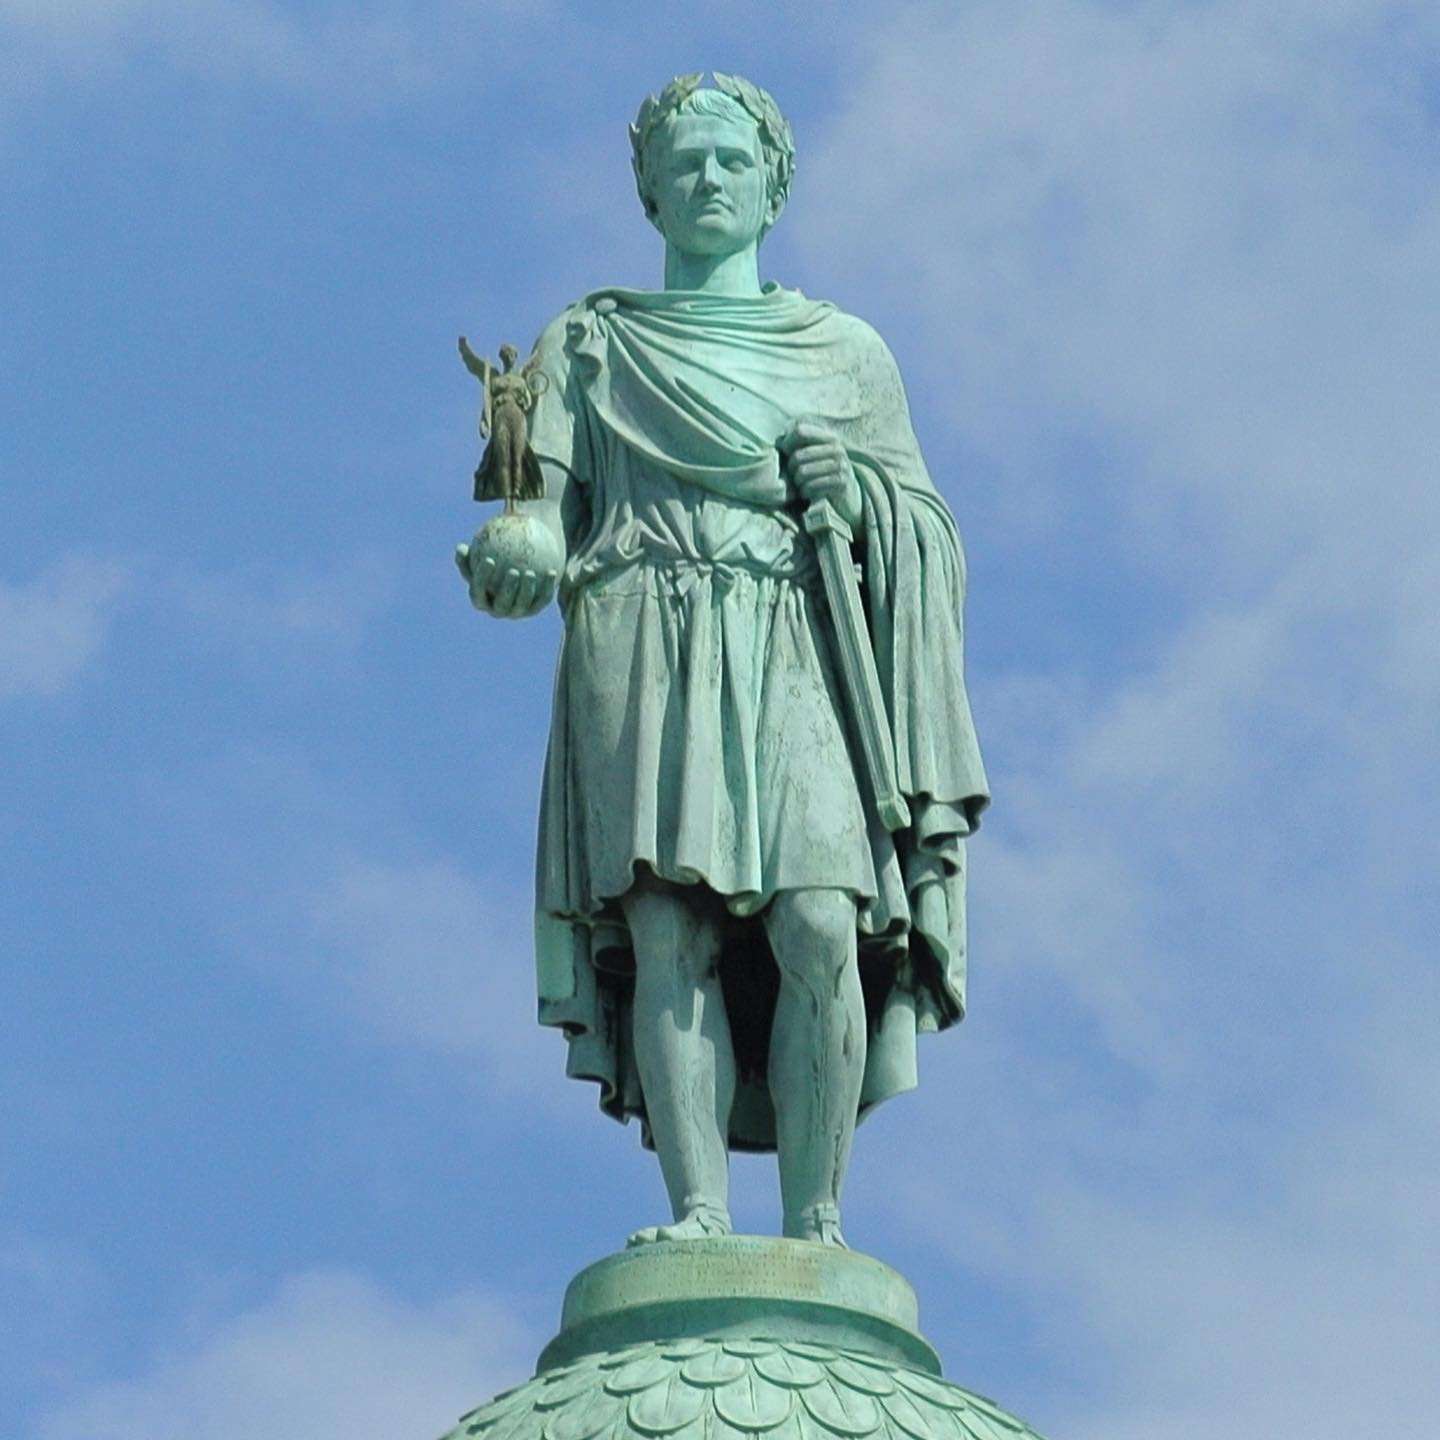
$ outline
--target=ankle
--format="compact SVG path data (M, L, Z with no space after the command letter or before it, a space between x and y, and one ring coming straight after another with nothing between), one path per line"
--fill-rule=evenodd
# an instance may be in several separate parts
M786 1237L815 1241L845 1248L845 1243L840 1227L840 1210L838 1202L815 1202L784 1213L783 1233Z
M726 1202L708 1196L697 1194L686 1195L676 1211L676 1221L694 1219L708 1224L712 1223L728 1232L731 1227L731 1220Z

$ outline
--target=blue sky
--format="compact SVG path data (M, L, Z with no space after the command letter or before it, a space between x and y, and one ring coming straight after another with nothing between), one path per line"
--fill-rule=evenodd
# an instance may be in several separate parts
M659 245L632 195L624 128L640 99L678 71L718 65L771 88L793 121L801 157L794 197L761 268L876 323L898 355L929 464L959 516L971 561L970 678L997 801L973 850L972 1017L922 1050L923 1087L865 1124L849 1189L849 1238L908 1273L950 1374L1070 1440L1198 1440L1224 1427L1275 1438L1398 1428L1440 1407L1440 1064L1436 1064L1440 662L1440 20L1410 0L657 6L632 3L239 4L237 0L0 0L0 765L0 1007L0 1397L22 1440L425 1436L529 1369L571 1274L661 1212L654 1162L564 1074L561 1042L534 1026L527 936L532 835L557 619L506 626L470 612L449 553L474 528L475 394L453 340L526 342L567 302L602 283L655 284ZM738 1164L738 1222L773 1224L773 1166Z

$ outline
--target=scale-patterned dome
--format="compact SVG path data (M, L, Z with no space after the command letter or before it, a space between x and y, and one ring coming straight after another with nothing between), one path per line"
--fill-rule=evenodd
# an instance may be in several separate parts
M590 1355L544 1373L465 1416L443 1440L668 1440L884 1440L1039 1440L1034 1431L990 1401L918 1369L859 1351L794 1340L688 1338L644 1343Z

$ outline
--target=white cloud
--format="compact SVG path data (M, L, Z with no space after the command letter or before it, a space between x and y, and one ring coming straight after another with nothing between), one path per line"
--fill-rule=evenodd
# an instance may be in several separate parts
M923 337L905 358L912 388L953 396L952 428L995 471L972 479L1042 594L1046 568L1083 542L1096 569L1139 571L1170 608L1149 652L1119 669L1113 658L981 680L980 709L1005 754L993 819L976 846L975 1012L960 1035L931 1043L908 1133L926 1144L926 1174L895 1165L896 1223L920 1226L952 1259L1030 1295L1093 1392L1064 1434L1192 1440L1226 1424L1274 1438L1402 1426L1434 1408L1436 1125L1434 917L1440 498L1434 378L1440 365L1436 128L1423 91L1437 41L1433 7L1386 3L1016 6L993 2L893 10L868 36L837 127L802 155L802 188L786 224L807 251L806 289L871 297ZM194 789L233 949L386 1041L528 1074L507 1046L558 1078L559 1050L534 1031L525 899L282 774L295 803L247 809L251 775ZM166 53L218 65L229 33L238 71L341 88L349 55L257 7L210 28L176 20ZM199 1390L256 1389L233 1368L265 1348L240 1321L105 1406L149 1439L162 1403L215 1434ZM325 636L347 602L306 605L253 616L256 628ZM934 1138L956 1128L954 1072L969 1066L962 1173L935 1176ZM1057 431L1098 449L1082 493L1054 452ZM46 1435L105 1440L89 1408ZM236 1435L276 1434L267 1411L237 1412ZM1043 1039L1024 1025L1036 997L1047 1003ZM339 1433L332 1414L315 1411L308 1435ZM298 1301L271 1311L301 1336ZM385 94L384 43L369 76ZM869 1133L856 1164L877 1163Z
M896 1218L946 1249L954 1262L1029 1295L1090 1385L1084 1404L1047 1428L1083 1435L1198 1440L1224 1419L1277 1439L1400 1422L1440 1401L1426 1358L1440 1345L1434 1229L1440 1221L1440 1129L1435 1122L1440 987L1435 986L1435 763L1416 742L1434 709L1376 681L1372 661L1301 586L1241 610L1199 614L1170 637L1147 673L1093 689L1051 725L1051 750L1033 750L1002 792L998 824L978 843L975 1012L954 1045L971 1047L963 1173L911 1175L897 1187ZM956 1089L943 1052L928 1060L917 1133L944 1133ZM1337 656L1365 679L1363 704L1335 677ZM1349 1377L1343 1387L1315 1384L1342 1355ZM1017 712L1035 708L1036 680L1021 689Z
M303 1011L391 1051L436 1056L488 1091L532 1102L560 1091L564 1049L554 1035L537 1033L528 837L519 862L495 828L476 815L485 837L461 836L453 855L412 834L409 821L371 791L337 786L308 761L246 748L212 764L154 779L152 822L196 867L179 867L181 882L224 957L260 977Z
M401 865L348 856L326 872L300 902L301 953L367 1027L389 1040L435 1048L459 1055L485 1053L493 1061L523 1062L523 1051L534 1050L534 1002L529 897L521 891L496 897L446 859Z
M964 1266L1029 1296L1087 1391L1055 1433L1188 1440L1233 1427L1279 1439L1407 1425L1440 1402L1430 1357L1440 1345L1435 1234L1440 1152L1435 1122L1440 769L1433 740L1440 650L1440 414L1431 395L1440 365L1440 210L1433 84L1440 39L1434 9L1408 3L1117 7L1071 0L1051 6L914 7L874 43L839 124L805 160L799 239L825 290L865 295L924 338L907 360L911 389L949 397L946 422L990 470L964 479L991 543L1041 596L1079 543L1096 575L1140 577L1130 603L1148 608L1144 654L1098 649L1051 674L1017 653L1009 677L977 680L992 743L997 808L977 843L974 1011L953 1046L928 1046L914 1134L946 1133L965 1071L963 1171L896 1166L894 1214ZM1066 466L1076 438L1092 452L1081 479Z
M503 61L545 22L549 4L504 0L477 9L454 0L442 0L401 17L381 3L301 8L236 0L0 0L0 36L8 29L32 82L76 74L121 76L151 70L159 62L180 72L262 84L304 96L324 108L353 113L390 105L453 78L471 57L484 56L488 65ZM515 11L522 10L523 25L511 23ZM477 77L473 66L467 69L472 85Z
M1079 506L1093 517L1083 531L1096 573L1150 558L1165 605L1150 652L1121 675L1103 648L1087 673L1029 674L1021 656L1000 697L1023 726L1048 709L1043 743L1025 742L1019 772L1001 775L995 827L1032 871L1015 887L1055 897L1050 915L1007 914L1033 938L1028 964L1091 945L1076 930L1087 907L1109 917L1120 965L1178 901L1262 905L1246 886L1263 876L1273 904L1312 904L1326 917L1338 892L1386 926L1367 893L1373 849L1401 826L1407 853L1394 858L1417 891L1433 872L1437 843L1421 819L1437 785L1433 755L1419 744L1433 709L1440 648L1440 488L1433 484L1440 416L1428 393L1440 368L1440 331L1418 319L1440 309L1440 207L1432 200L1440 137L1421 100L1424 61L1440 44L1432 12L1407 4L1257 10L1248 4L1120 10L1075 0L1043 10L980 4L958 16L921 6L901 19L851 93L853 105L807 166L816 263L845 213L851 250L828 264L855 289L893 277L892 305L922 325L929 339L911 375L937 394L955 382L952 424L1024 486L1051 488L1052 512L1013 553L1041 585ZM1028 439L1056 422L1112 444L1114 461L1080 498L1062 461L1043 463ZM1326 836L1342 868L1307 871Z
M1440 1344L1432 1242L1440 1216L1440 1155L1433 1140L1433 1105L1402 1094L1357 1094L1365 1069L1342 1063L1328 1073L1322 1114L1303 1128L1268 1126L1255 1136L1255 1117L1238 1108L1229 1119L1239 1134L1216 1142L1213 1113L1197 1128L1177 1091L1124 1120L1051 1095L1059 1114L1047 1124L1040 1108L999 1100L998 1122L1030 1129L1000 1161L1027 1177L1024 1185L1006 1181L978 1229L956 1239L954 1202L932 1192L921 1200L929 1232L964 1267L990 1268L1041 1300L1073 1368L1087 1370L1091 1392L1053 1431L1078 1435L1198 1440L1220 1425L1280 1439L1388 1427L1440 1404L1440 1384L1428 1359ZM1432 1059L1409 1070L1409 1084L1433 1090L1437 1077ZM1169 1126L1179 1133L1164 1138L1144 1130ZM1025 1396L1007 1397L1024 1412Z
M28 33L54 42L83 40L87 35L106 32L153 7L153 0L0 0L0 18L22 33Z
M116 609L130 582L129 572L123 564L78 553L67 555L31 581L14 584L0 583L0 702L27 697L48 698L62 693L78 682L102 651Z
M146 618L163 625L173 641L177 621L187 624L208 649L223 648L230 663L247 663L272 684L278 667L292 661L309 676L320 660L348 658L374 620L391 602L390 567L376 554L349 555L344 566L325 573L294 574L272 566L228 566L197 573L175 565L121 563L74 550L28 581L0 583L0 701L58 696L78 684L101 658L120 610L146 612Z
M201 572L174 563L155 582L150 597L164 608L165 621L186 620L202 635L206 645L224 647L232 659L249 664L272 684L277 666L292 658L302 670L313 670L318 660L350 657L373 623L393 602L395 568L381 552L348 553L341 565L299 571L265 563L222 564Z
M440 1434L461 1414L530 1374L536 1344L524 1325L506 1306L489 1297L466 1292L424 1307L388 1295L365 1278L347 1271L305 1273L282 1284L270 1302L230 1319L157 1360L146 1374L100 1386L53 1409L36 1427L33 1440L157 1440L167 1436L202 1435L218 1440L309 1440L344 1435L349 1440L394 1440L398 1436Z
M93 1341L81 1323L98 1297L105 1294L105 1277L73 1245L12 1233L0 1238L0 1385L17 1388L42 1383L57 1386L71 1382L84 1370Z
M1440 295L1432 257L1440 240L1440 205L1433 184L1437 142L1425 78L1440 49L1434 9L1409 2L1279 11L1246 3L1131 9L1068 0L1042 8L985 3L954 13L922 5L901 16L817 154L806 156L804 237L813 265L854 293L886 297L928 336L924 357L960 431L1031 479L1037 431L1060 424L1114 443L1131 493L1103 487L1087 503L1126 506L1125 519L1163 524L1162 569L1183 543L1193 571L1225 583L1233 554L1257 563L1282 559L1343 526L1351 544L1403 540L1394 521L1436 516L1435 486L1424 484L1440 426L1428 397L1440 339L1426 320Z

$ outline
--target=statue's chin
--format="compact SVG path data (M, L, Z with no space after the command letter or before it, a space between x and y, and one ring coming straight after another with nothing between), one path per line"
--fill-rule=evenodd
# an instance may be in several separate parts
M676 252L687 257L721 258L741 253L756 243L759 238L759 229L752 227L737 227L733 214L727 211L718 211L713 213L690 217L685 224L673 227L673 231L664 232L667 240Z

